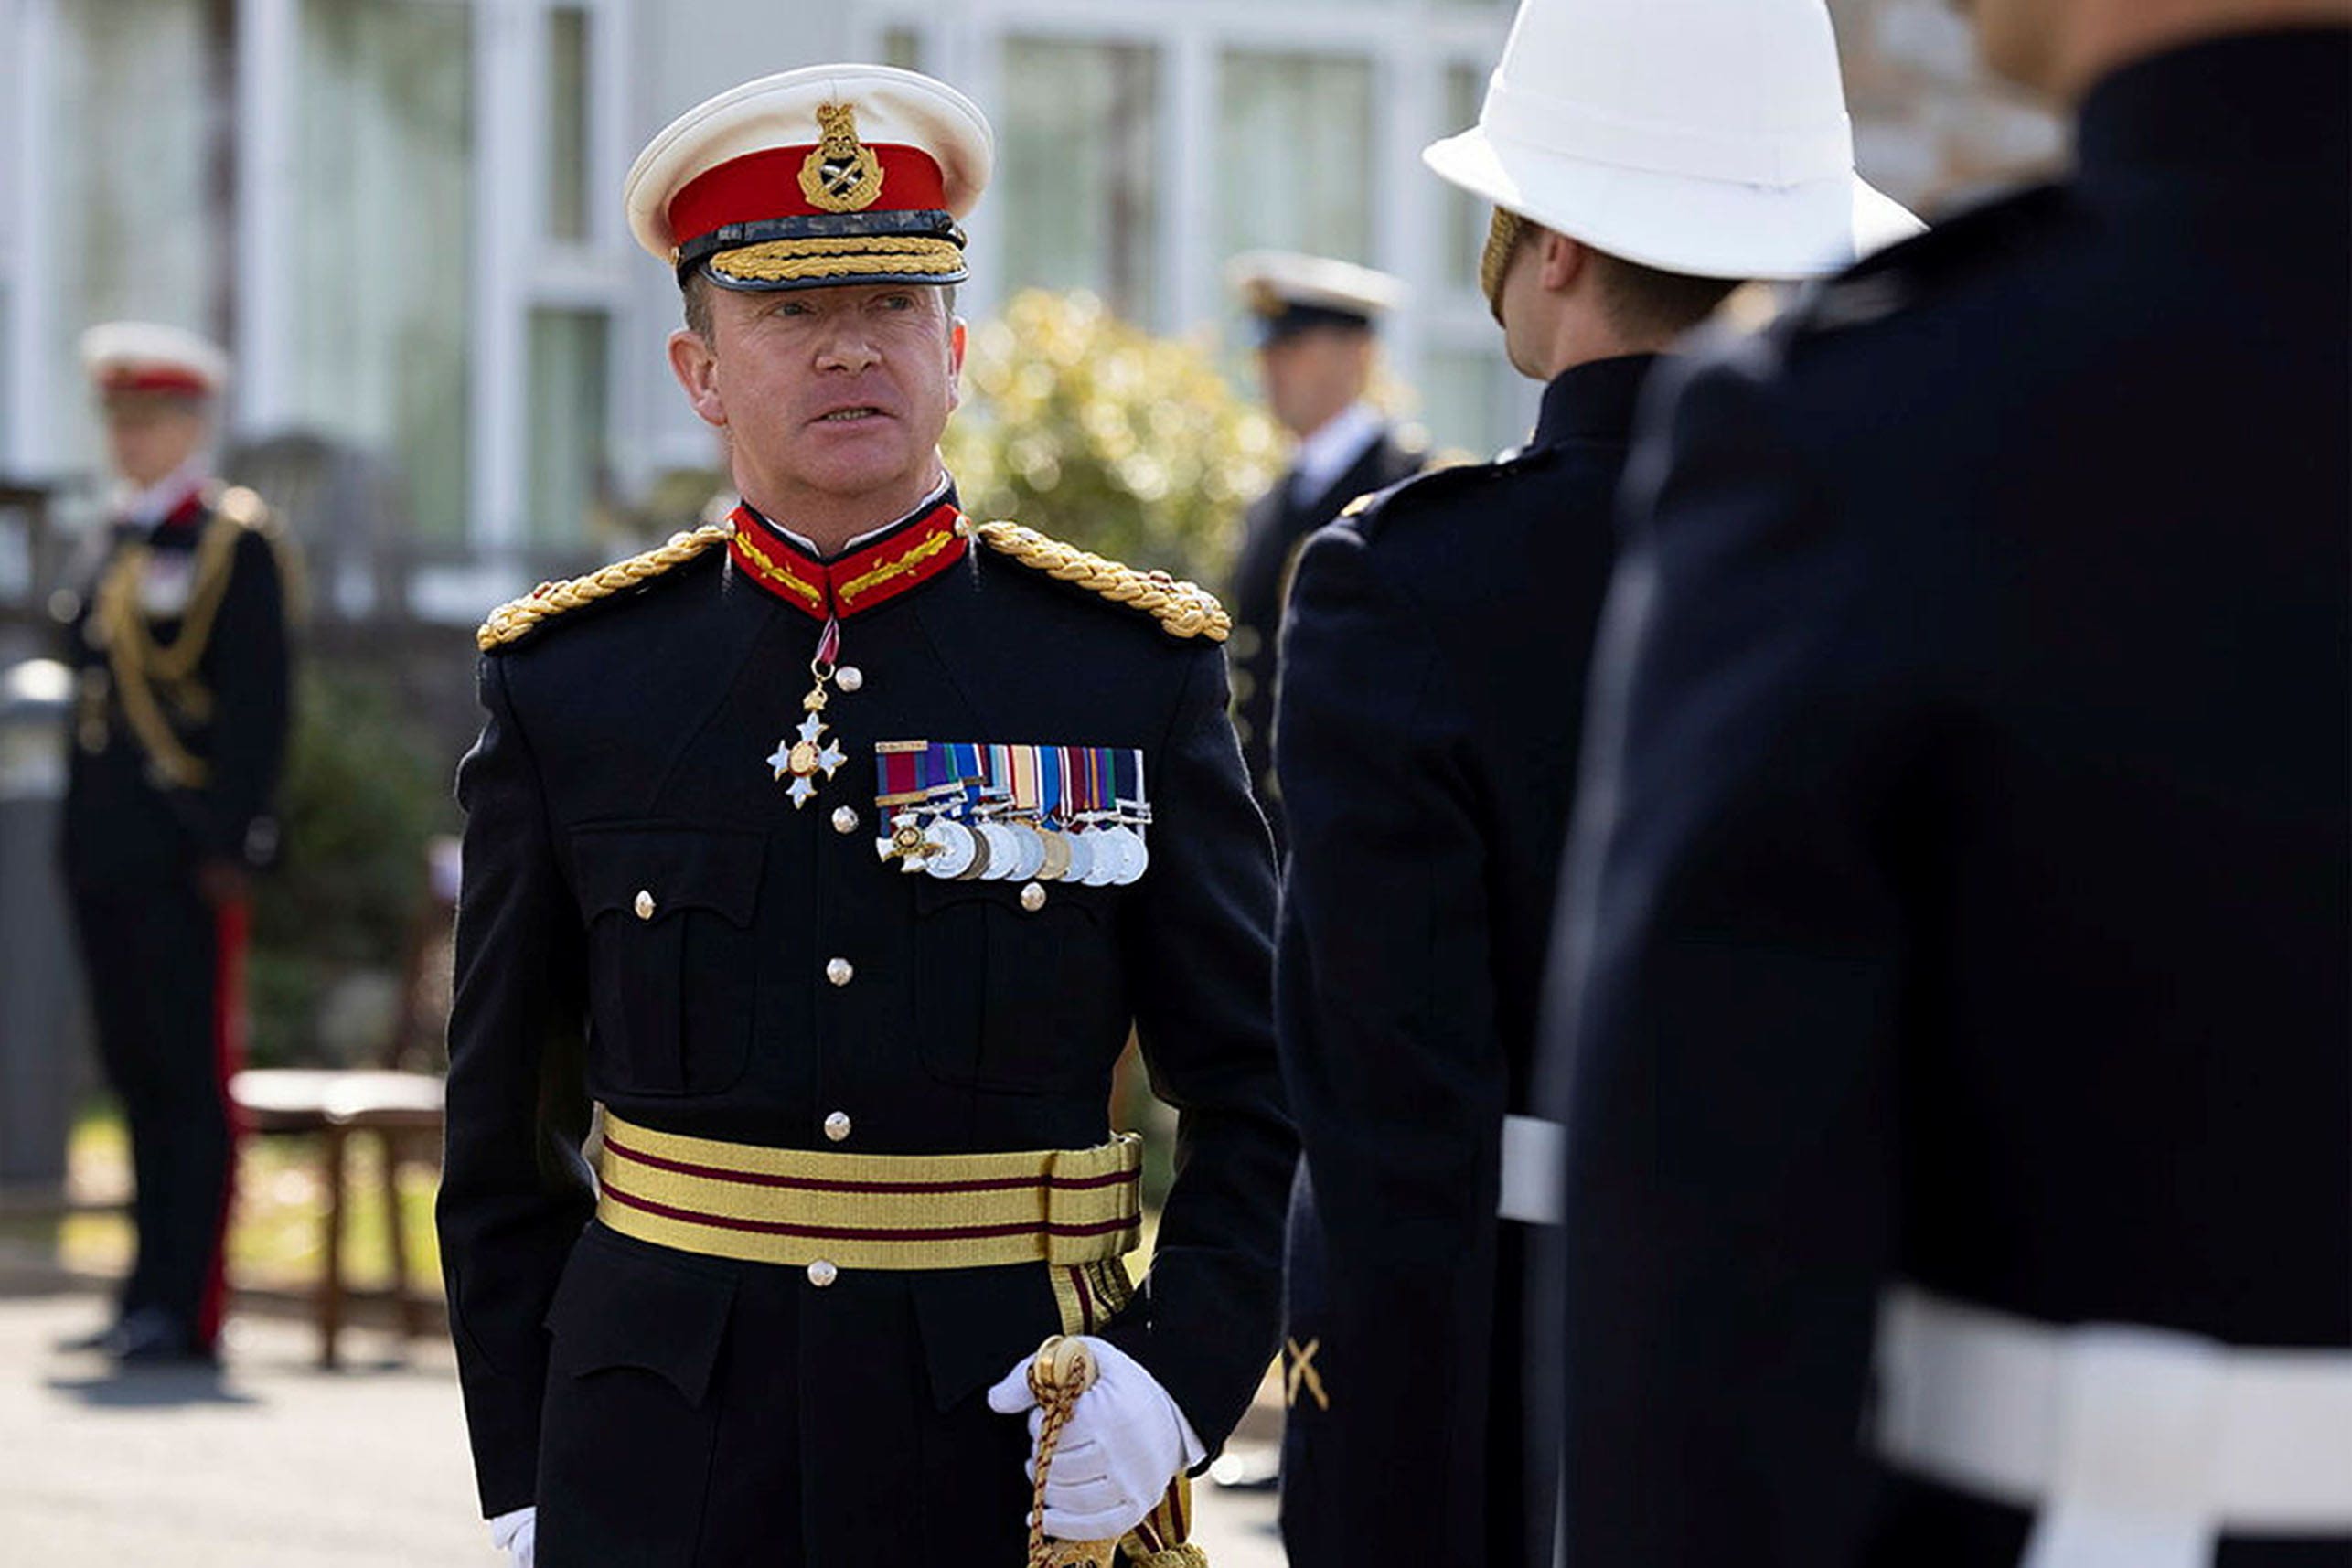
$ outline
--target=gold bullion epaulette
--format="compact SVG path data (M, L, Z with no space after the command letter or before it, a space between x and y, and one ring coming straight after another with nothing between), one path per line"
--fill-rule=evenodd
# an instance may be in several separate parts
M690 560L732 536L732 523L723 521L677 534L663 545L577 578L543 583L528 595L508 602L492 612L477 632L477 646L485 653L520 638L544 621L638 586Z
M1144 571L1085 550L1013 522L1000 520L976 525L974 535L986 546L1050 577L1091 590L1107 600L1154 615L1169 634L1181 638L1202 636L1222 644L1231 633L1232 620L1215 596L1195 584L1159 571Z
M212 503L215 513L245 528L274 532L274 519L269 508L257 493L244 485L231 485L220 491Z

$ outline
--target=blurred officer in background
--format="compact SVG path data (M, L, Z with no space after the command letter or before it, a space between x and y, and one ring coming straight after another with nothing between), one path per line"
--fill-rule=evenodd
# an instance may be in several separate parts
M2010 78L2077 104L2077 168L1863 263L1759 339L1728 343L1674 374L1629 475L1629 545L1606 615L1549 1050L1566 1076L1566 1313L1541 1329L1565 1349L1568 1563L2234 1568L2352 1561L2352 6L2324 0L1976 0L1985 53Z
M1260 327L1258 359L1267 408L1297 444L1287 472L1249 509L1233 581L1236 624L1231 645L1236 723L1253 785L1280 848L1285 837L1273 748L1279 630L1298 552L1313 531L1332 520L1354 498L1386 487L1423 468L1427 453L1418 437L1398 430L1366 399L1378 362L1378 323L1404 301L1404 284L1390 275L1342 261L1286 252L1256 251L1236 256L1228 265L1228 279Z
M1282 1109L1269 1019L1273 868L1226 709L1224 611L1201 590L960 512L935 444L957 397L964 230L992 169L991 131L962 94L908 70L829 65L751 81L686 113L645 149L627 186L632 229L680 283L688 326L670 337L671 366L700 418L726 431L741 505L728 521L497 610L480 635L487 726L459 775L466 821L441 1228L480 1494L497 1541L548 1566L1015 1563L1034 1501L1044 1534L1120 1545L1132 1568L1182 1568L1185 1485L1242 1414L1275 1348L1281 1205L1297 1150ZM1132 1286L1123 1260L1140 1234L1139 1141L1107 1125L1112 1071L1132 1032L1179 1121L1177 1162L1148 1279ZM1080 1337L1100 1368L1032 1492L1042 1416L1024 1374L1042 1339ZM603 1105L594 1182L580 1160L591 1099Z
M1293 1206L1286 1334L1292 1396L1285 1458L1284 1533L1299 1568L1514 1563L1549 1534L1548 1463L1523 1445L1522 1331L1532 1226L1554 1218L1558 1129L1527 1115L1543 970L1577 761L1588 655L1616 547L1611 514L1640 391L1659 354L1745 281L1816 274L1917 224L1855 177L1833 39L1818 0L1531 0L1522 9L1476 128L1428 149L1433 170L1497 206L1481 278L1513 368L1546 384L1534 439L1505 461L1434 472L1358 504L1305 547L1289 612L1276 741L1292 833L1278 970L1281 1045L1312 1181Z
M111 1326L81 1344L132 1363L214 1360L224 1303L223 1251L237 1149L226 1081L241 1060L249 872L274 857L277 829L271 811L288 731L289 670L283 571L262 507L251 492L222 486L210 469L215 410L228 375L225 355L178 328L124 321L94 327L82 338L82 361L102 403L116 490L98 562L69 602L68 660L78 671L78 708L61 848L105 1075L123 1107L134 1157L136 1255Z

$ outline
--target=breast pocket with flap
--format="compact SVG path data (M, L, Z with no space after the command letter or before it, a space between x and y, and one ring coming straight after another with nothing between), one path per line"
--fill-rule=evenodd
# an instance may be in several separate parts
M618 824L579 828L572 836L578 891L589 936L591 1021L590 1084L598 1094L698 1095L723 1092L743 1077L754 1029L757 994L754 920L766 843L760 834L656 825Z

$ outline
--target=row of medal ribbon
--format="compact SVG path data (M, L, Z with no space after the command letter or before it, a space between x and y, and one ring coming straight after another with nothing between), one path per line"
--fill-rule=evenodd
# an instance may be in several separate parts
M891 832L875 845L882 860L942 880L1057 880L1097 887L1131 884L1142 877L1150 859L1143 833L1150 819L1140 751L1128 748L886 741L876 747L877 805Z

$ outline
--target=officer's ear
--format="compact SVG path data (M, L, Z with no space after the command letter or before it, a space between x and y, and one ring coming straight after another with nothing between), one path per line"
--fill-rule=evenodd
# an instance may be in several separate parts
M961 404L961 377L966 357L968 336L966 322L960 316L951 319L949 347L948 408L951 411Z
M672 332L667 345L671 369L697 415L712 427L724 429L729 421L716 382L716 353L709 341L695 330L684 328Z
M1556 293L1566 293L1589 268L1593 253L1589 247L1568 236L1545 229L1541 231L1538 240L1542 286L1545 291Z

